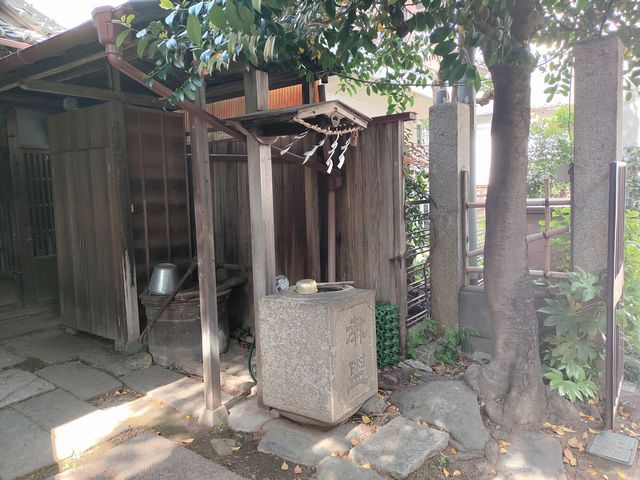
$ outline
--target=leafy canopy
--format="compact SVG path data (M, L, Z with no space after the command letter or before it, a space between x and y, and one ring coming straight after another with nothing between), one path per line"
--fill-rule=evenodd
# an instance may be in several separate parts
M628 60L626 84L629 89L637 89L640 84L640 8L636 0L615 1L603 0L471 0L463 3L446 0L201 0L160 0L159 4L167 13L166 17L136 31L138 55L153 60L155 67L148 77L163 80L174 70L186 72L186 79L172 100L193 99L205 73L212 75L236 62L247 67L276 63L283 69L297 72L308 80L318 75L338 73L349 86L365 86L367 91L390 96L389 108L405 107L411 100L409 86L427 86L435 80L454 84L464 79L479 88L481 79L469 54L470 49L479 48L487 65L514 63L532 67L539 65L548 71L549 95L570 90L571 60L570 49L576 42L616 32L627 46L625 51ZM133 26L134 19L130 16L119 21L126 28L117 41L122 45ZM531 42L548 45L547 53L538 59L529 48ZM439 59L438 73L429 68L428 59Z

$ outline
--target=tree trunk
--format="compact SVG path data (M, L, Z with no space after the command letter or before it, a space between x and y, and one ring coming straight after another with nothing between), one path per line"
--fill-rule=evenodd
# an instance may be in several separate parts
M528 272L526 236L527 152L530 118L530 86L531 74L529 66L507 65L495 65L490 68L495 91L492 125L492 147L491 172L486 201L486 237L484 253L485 290L491 315L494 341L494 352L491 362L483 367L475 366L467 369L466 380L485 402L487 412L492 420L503 425L527 424L538 421L546 408L546 397L540 369L538 326L532 292L532 282Z

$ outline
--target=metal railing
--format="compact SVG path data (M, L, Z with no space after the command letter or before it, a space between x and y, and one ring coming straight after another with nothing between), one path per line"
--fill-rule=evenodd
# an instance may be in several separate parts
M405 256L407 263L407 327L414 326L431 313L430 304L430 279L429 258L431 234L431 229L429 213L430 199L425 199L405 201L405 222L407 247Z

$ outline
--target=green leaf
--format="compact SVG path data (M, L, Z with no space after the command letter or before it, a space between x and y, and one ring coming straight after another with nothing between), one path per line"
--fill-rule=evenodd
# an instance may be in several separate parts
M436 29L431 33L430 38L431 43L438 44L445 40L451 33L452 29L448 26L444 26Z
M137 50L137 54L139 58L142 58L147 47L150 41L150 37L143 37L138 41Z
M208 20L216 26L221 29L225 27L227 23L225 15L225 12L220 5L215 5L208 11Z
M172 1L170 0L160 0L159 7L166 10L174 9L174 5Z
M116 47L119 49L127 38L130 32L130 30L125 30L121 32L120 33L116 38Z
M261 5L262 1L260 0L252 0L252 5L253 7L256 11L260 11L261 9Z
M231 28L237 31L243 31L244 27L243 21L241 19L238 13L236 6L233 2L227 2L225 10L224 9L226 19L229 24Z
M439 56L443 56L448 54L452 52L456 47L457 46L454 40L447 40L437 45L434 50L434 53Z
M200 23L198 18L194 15L190 14L187 19L187 34L192 43L196 45L200 45L202 38L202 33Z

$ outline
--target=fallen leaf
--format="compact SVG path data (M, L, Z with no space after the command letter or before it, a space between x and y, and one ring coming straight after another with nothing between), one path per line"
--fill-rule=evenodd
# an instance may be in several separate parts
M588 431L593 434L596 434L601 433L599 431L592 428L588 428Z
M184 419L188 421L191 417L188 415L187 415L183 417Z
M577 459L569 448L565 448L564 451L563 462L572 466L577 466Z
M581 443L575 436L571 438L567 441L568 445L574 448L579 448L581 444Z
M289 469L289 465L288 465L285 460L285 462L283 462L281 466L281 470L286 471Z
M499 450L500 455L501 454L505 454L507 453L507 449L503 447L502 446Z
M297 474L301 474L303 470L302 469L299 465L296 465L295 469L294 467L294 473Z
M372 423L372 421L370 417L366 415L363 415L361 418L363 423L368 425Z
M443 474L445 477L449 477L450 475L447 469L443 467L442 470Z
M420 424L421 426L426 428L429 427L428 423L426 421L422 420L421 422L420 420Z
M588 432L585 431L582 436L583 439L587 439L589 437Z
M457 453L457 452L456 448L452 448L454 447L450 448L450 450L451 454L456 455Z
M330 456L335 457L340 457L340 452L338 450L334 450L331 454Z
M366 463L361 466L366 469L371 469L371 465L370 463Z
M185 439L180 442L187 445L188 445L192 443L193 443L194 439L195 438L187 438L189 439Z
M623 479L627 477L626 476L623 472L616 472L616 476L619 478Z
M355 446L359 445L360 441L359 440L355 439L355 438L351 440L351 445L355 447Z
M239 451L241 447L240 445L235 445L230 447L230 449L233 451Z
M453 474L452 472L452 477L457 477L461 476L461 474L460 470L454 470Z
M500 440L499 443L500 446L505 447L511 445L510 443L504 440Z

